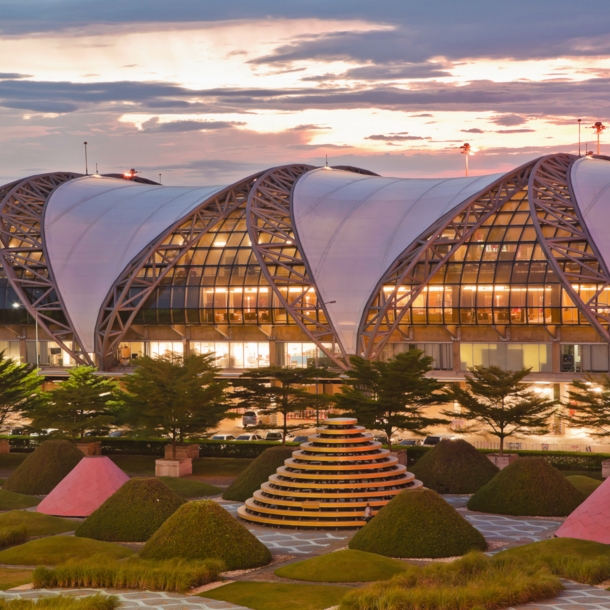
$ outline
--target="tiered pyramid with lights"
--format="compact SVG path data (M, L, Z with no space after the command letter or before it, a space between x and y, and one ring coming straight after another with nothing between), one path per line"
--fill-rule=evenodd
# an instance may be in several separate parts
M404 489L415 489L423 486L403 465L368 432L352 418L335 418L326 420L324 425L317 428L317 434L301 445L253 496L237 512L243 520L266 525L306 528L356 528L365 525L363 516L366 504L370 503L374 514Z
M106 456L91 456L82 458L74 468L42 501L37 507L37 511L46 514L67 517L87 517L96 510L125 483L129 480L128 476Z

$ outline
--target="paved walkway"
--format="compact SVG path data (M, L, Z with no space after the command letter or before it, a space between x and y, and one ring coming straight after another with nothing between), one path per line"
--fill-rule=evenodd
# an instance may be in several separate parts
M121 610L133 610L145 608L149 610L251 610L242 606L237 606L231 603L209 599L197 596L186 596L175 593L140 591L115 591L100 589L75 589L69 590L43 589L37 590L31 590L14 592L10 591L0 592L0 599L33 599L41 597L52 597L60 594L68 596L82 597L102 592L111 595L115 595L121 600Z
M522 541L523 543L540 541L549 537L553 530L559 526L561 522L557 521L538 519L520 519L497 515L481 514L471 514L467 513L463 516L483 534L485 538L495 541Z
M529 604L507 610L610 610L610 592L589 586L569 582L565 582L567 589L559 594L556 598L542 602Z

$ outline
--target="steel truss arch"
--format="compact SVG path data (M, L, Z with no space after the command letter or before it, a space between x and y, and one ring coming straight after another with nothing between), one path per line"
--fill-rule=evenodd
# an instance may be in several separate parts
M558 154L544 157L536 163L529 180L529 198L531 213L538 239L547 257L549 263L572 301L605 341L610 343L610 307L600 298L604 291L610 287L610 275L604 261L587 229L576 202L570 179L570 169L578 157L570 154ZM584 282L594 284L596 288L592 297L585 302L573 285L579 285Z
M393 333L398 330L401 321L415 300L426 287L431 279L459 248L467 241L489 216L493 214L515 195L527 187L529 177L535 162L529 162L505 175L446 214L423 233L394 261L377 285L364 311L359 330L359 351L366 359L378 359L383 348ZM398 289L406 283L412 288L402 294ZM383 288L389 285L394 287L387 295ZM425 265L423 274L418 273L422 263ZM393 309L397 310L396 316L390 315Z
M94 364L89 355L82 350L57 287L44 242L44 208L50 195L60 185L82 175L69 172L59 172L35 176L7 185L0 190L0 263L19 299L38 325L78 363L88 365ZM68 347L67 340L72 340L73 347Z
M317 297L315 305L306 303L307 296L317 292L311 271L299 242L292 211L292 196L295 183L302 175L316 168L309 165L286 165L268 170L257 183L248 199L247 224L253 249L264 274L278 299L293 319L327 357L343 370L349 369L349 359L331 324L324 304ZM323 343L332 343L330 350ZM320 321L320 315L324 316L325 322ZM340 349L340 356L334 349ZM282 288L286 289L284 296Z
M193 210L162 233L129 262L113 285L101 306L95 331L95 348L99 366L103 371L112 367L113 355L140 310L148 298L170 271L211 228L239 207L245 206L251 190L262 171L226 188L204 200ZM146 273L149 268L153 273Z

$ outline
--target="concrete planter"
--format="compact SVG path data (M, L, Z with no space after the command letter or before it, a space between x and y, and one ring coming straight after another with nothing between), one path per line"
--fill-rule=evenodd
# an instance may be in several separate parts
M519 458L519 454L504 454L502 457L498 454L487 454L487 456L492 463L493 463L501 470Z
M393 451L392 450L391 455L397 457L398 459L398 463L402 465L407 465L407 450L400 450L398 451Z
M172 450L172 445L170 444L165 446L165 459L192 459L199 458L199 452L200 448L198 444L176 445L174 457Z
M10 453L10 450L9 439L0 439L0 454L5 454Z
M86 457L93 456L102 456L101 445L101 441L92 441L90 442L76 442L76 446Z
M155 476L181 477L192 474L192 459L188 458L178 459L169 459L157 459L155 462Z
M609 477L610 477L610 460L605 460L603 461L602 462L602 477L605 479Z

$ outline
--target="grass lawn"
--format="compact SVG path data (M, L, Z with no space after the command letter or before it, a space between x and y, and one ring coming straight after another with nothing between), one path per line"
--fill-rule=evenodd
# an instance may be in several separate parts
M603 482L586 476L578 475L572 475L567 477L566 477L577 489L587 497L593 493Z
M127 474L140 475L155 475L155 460L159 458L155 456L123 455L115 455L113 456L109 456L112 461Z
M185 499L216 495L222 492L221 488L196 480L187 478L163 477L157 477L166 485L180 496Z
M254 610L322 610L337 605L348 590L342 587L334 586L286 584L251 582L242 581L232 583L201 594L201 596L248 607Z
M0 454L0 470L14 470L28 457L29 453L10 453L6 454Z
M33 570L24 569L0 568L0 590L4 591L21 585L31 583L32 579Z
M254 460L246 458L200 458L193 460L193 475L215 477L236 477Z
M6 490L0 490L0 511L8 510L21 509L36 506L40 503L40 499L32 496L17 493Z
M542 555L551 554L564 557L572 557L586 559L610 558L610 545L589 541L567 538L554 538L537 542L513 548L498 554L504 556L513 556L527 559L533 562Z
M76 521L30 511L16 510L0 514L0 528L10 528L25 524L30 537L53 535L68 532L74 530L78 524Z
M386 580L406 570L408 565L400 561L371 553L349 549L326 554L278 568L274 573L278 576L290 579L317 582L347 583Z
M601 471L592 470L560 470L561 474L567 477L577 475L584 476L595 479L601 481L605 480L602 477Z
M133 555L133 551L126 547L114 544L90 539L59 535L46 538L40 538L15 547L10 548L0 552L0 563L16 565L56 565L64 563L70 560L81 560L97 555L104 555L111 559L120 559Z

